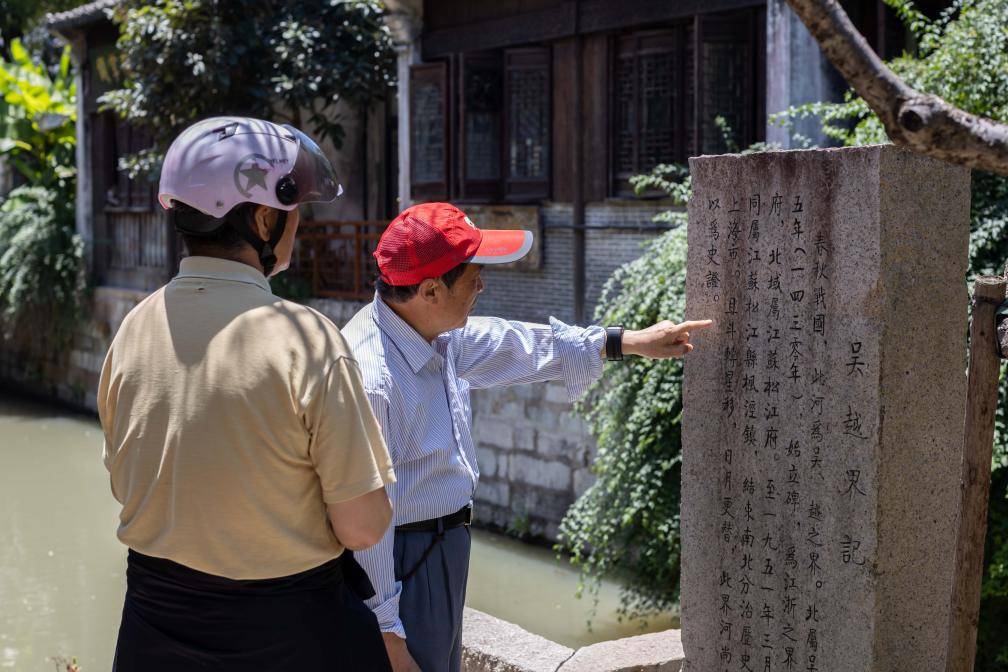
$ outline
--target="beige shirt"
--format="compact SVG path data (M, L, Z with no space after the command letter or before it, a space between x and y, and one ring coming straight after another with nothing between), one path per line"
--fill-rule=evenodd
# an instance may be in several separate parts
M275 297L262 273L245 264L207 257L184 258L178 276L133 309L123 321L106 357L99 385L98 406L105 437L104 461L111 474L112 493L122 505L118 535L122 542L143 554L170 559L199 571L235 579L258 579L285 576L312 568L337 557L343 549L330 528L325 504L348 500L395 482L391 461L362 385L360 371L336 325L313 309Z

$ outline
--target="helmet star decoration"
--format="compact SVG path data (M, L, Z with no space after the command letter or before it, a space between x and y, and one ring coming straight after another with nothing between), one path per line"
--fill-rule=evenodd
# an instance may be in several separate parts
M261 187L263 191L267 189L266 176L275 162L260 154L252 154L245 157L236 164L234 172L235 186L243 196L250 197L252 188Z

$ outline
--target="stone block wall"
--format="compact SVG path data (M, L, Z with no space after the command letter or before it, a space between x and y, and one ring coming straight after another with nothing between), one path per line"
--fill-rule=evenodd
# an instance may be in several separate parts
M125 315L148 295L142 291L105 287L93 288L86 308L87 320L78 328L68 350L54 352L42 361L30 361L9 348L0 348L0 381L36 394L46 395L75 406L93 411L97 410L96 400L98 381L107 350Z
M573 250L574 238L572 229L556 228L570 225L571 209L569 205L559 204L541 208L540 219L542 226L542 268L535 270L512 268L484 269L483 277L487 288L479 299L476 309L477 314L498 316L516 320L542 322L552 315L571 324L574 320L573 287Z
M583 422L572 415L565 388L561 382L538 385L526 385L473 392L473 434L476 442L481 478L476 494L475 509L477 521L516 531L556 540L559 523L569 507L595 480L589 468L595 456L595 444Z

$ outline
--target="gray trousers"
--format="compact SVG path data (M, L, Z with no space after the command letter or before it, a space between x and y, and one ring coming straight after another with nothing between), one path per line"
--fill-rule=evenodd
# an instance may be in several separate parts
M462 526L445 531L444 537L433 549L413 576L403 582L399 603L399 613L405 629L407 646L422 672L461 672L461 634L471 543L469 528ZM398 581L415 566L436 536L433 532L406 532L396 531L394 545L395 572Z

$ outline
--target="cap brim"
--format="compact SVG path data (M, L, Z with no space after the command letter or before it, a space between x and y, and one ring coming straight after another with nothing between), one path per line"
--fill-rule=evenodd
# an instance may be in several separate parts
M525 230L481 230L483 237L475 255L470 259L470 263L486 265L491 264L503 264L515 262L526 256L532 248L533 240L532 232Z

